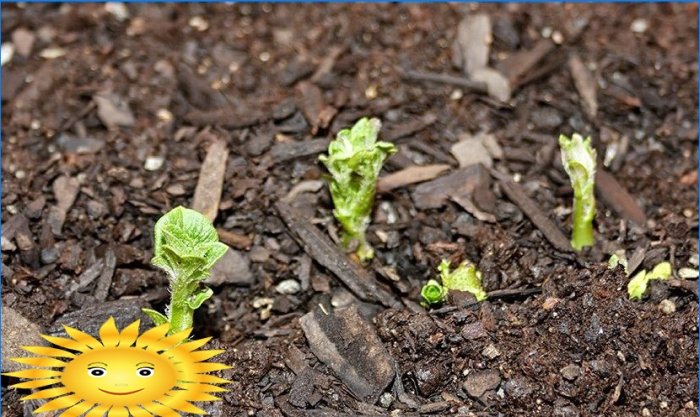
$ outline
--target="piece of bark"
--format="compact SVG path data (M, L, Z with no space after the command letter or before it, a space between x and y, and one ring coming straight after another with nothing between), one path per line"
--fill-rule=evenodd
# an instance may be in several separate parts
M230 107L224 107L224 108L212 110L193 110L184 115L184 120L195 126L205 127L206 126L218 126L230 129L239 129L259 124L270 118L261 112L250 108L244 108L245 111Z
M465 210L472 215L477 219L481 221L492 223L496 223L497 219L493 214L485 212L481 210L473 203L471 198L463 196L454 196L450 198L459 205Z
M510 83L511 87L517 86L520 78L521 78L547 55L555 49L556 45L551 39L541 39L530 49L517 52L501 62L498 66L499 71L506 76Z
M292 235L304 249L306 253L318 263L334 273L337 278L346 285L351 292L361 300L378 302L385 306L397 308L401 305L393 294L378 286L374 276L349 259L333 242L304 216L291 206L280 201L275 206L280 216L292 233Z
M278 143L272 146L272 147L265 157L271 164L277 164L289 161L297 158L314 155L326 151L330 142L330 139L311 139L313 140L287 143Z
M309 344L311 350L318 359L329 367L357 398L373 403L377 401L379 396L394 378L393 360L381 342L374 328L362 318L358 311L356 305L341 310L337 310L331 314L325 314L317 309L307 314L300 319L300 324Z
M450 168L448 164L434 164L436 165L415 166L411 166L385 176L379 178L377 185L377 192L380 193L386 192L409 185L432 180Z
M584 111L591 119L595 119L597 114L598 105L596 93L597 93L597 86L593 74L586 68L578 54L573 54L569 59L568 63L575 86L582 100L583 107Z
M237 249L248 250L251 248L253 242L252 239L245 235L243 235L220 228L217 228L217 232L221 241L222 242L232 247Z
M116 256L113 250L110 247L106 252L104 258L104 266L98 279L95 287L94 294L95 299L99 302L103 302L107 299L114 275L116 264Z
M4 372L13 372L28 368L27 366L11 360L11 358L21 358L33 356L29 352L25 351L22 346L43 346L47 344L39 335L43 332L40 326L22 315L22 314L11 307L3 304L2 307L2 368Z
M499 180L502 189L509 199L519 207L523 212L542 233L545 237L552 245L555 249L565 252L572 252L571 244L559 227L551 220L547 216L539 207L537 203L531 199L520 185L511 180L506 175L491 169L492 175Z
M60 235L67 213L75 202L79 191L79 183L77 179L65 176L61 176L55 180L52 187L57 204L50 207L47 221L50 225L54 235Z
M469 79L462 77L458 77L444 74L414 71L409 70L401 73L401 77L405 80L409 81L426 82L433 82L443 84L451 85L462 88L466 90L482 93L488 92L488 87L486 83Z
M596 169L595 181L596 191L606 205L613 209L619 215L632 222L638 226L644 228L646 224L646 215L633 196L609 173L600 167Z
M426 113L421 117L402 124L389 130L385 133L380 133L380 137L382 140L392 142L415 133L424 129L433 124L437 121L437 116L432 113Z
M209 221L213 222L217 215L223 187L224 177L228 155L228 149L226 143L220 139L211 144L200 170L198 182L194 194L192 205L193 209L203 214Z
M420 184L416 188L412 194L412 198L417 208L422 210L441 207L451 196L469 196L477 186L488 184L490 179L486 168L479 164L457 170L445 176L440 177L434 180Z
M479 13L466 15L460 22L457 29L457 35L452 47L453 59L453 63L462 69L465 75L473 78L474 73L488 66L490 46L492 42L491 27L490 17L487 14Z

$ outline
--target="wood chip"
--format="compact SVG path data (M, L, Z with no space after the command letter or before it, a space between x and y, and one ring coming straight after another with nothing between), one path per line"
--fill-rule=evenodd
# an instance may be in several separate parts
M249 250L253 244L252 239L245 235L243 235L230 231L221 228L217 228L217 232L221 241L222 242L234 248L238 249Z
M569 241L559 227L551 220L547 216L539 207L537 203L528 197L522 186L516 183L503 174L494 170L491 170L492 175L499 180L501 188L511 201L517 205L523 212L542 233L555 249L565 252L571 252L572 249Z
M409 185L431 180L435 178L444 172L450 169L450 166L446 164L434 164L436 165L415 166L411 166L393 173L379 178L377 185L377 193L386 192Z
M103 92L95 95L93 99L97 106L97 114L104 125L108 128L118 126L129 127L134 125L135 119L126 101L120 97L110 92Z
M487 67L489 58L490 44L492 43L491 24L490 17L486 14L480 13L478 14L470 14L463 18L460 22L457 29L457 35L452 47L453 59L453 63L457 66L461 67L466 75L472 78L475 72Z
M454 196L450 198L463 208L477 219L484 222L496 223L497 219L493 214L485 212L476 207L471 198L464 196Z
M437 116L432 113L427 113L419 118L417 118L393 128L385 133L380 134L381 140L392 142L407 136L411 135L428 127L437 121Z
M216 140L210 146L200 170L198 182L195 191L192 203L192 208L201 213L213 223L217 215L222 192L227 159L228 159L228 149L226 143L221 140Z
M394 377L393 359L386 350L373 327L361 317L355 305L327 314L316 309L302 317L299 321L309 344L311 350L318 359L329 367L357 398L373 403L377 401L378 397L391 382Z
M460 137L460 141L451 146L450 151L458 162L460 167L463 168L480 163L488 168L492 167L493 163L492 157L483 142L484 135L478 134L479 135L462 134Z
M61 176L54 181L52 188L57 204L50 207L47 221L51 227L52 232L56 235L60 235L68 212L76 200L79 190L79 183L77 179L65 176Z
M291 206L280 201L275 206L280 216L292 233L292 235L304 249L306 253L318 263L334 273L337 278L346 285L351 292L361 300L378 302L387 307L399 308L401 304L395 296L388 291L377 285L375 277L357 264L353 262L323 233L304 216Z
M596 171L595 182L596 190L602 201L619 215L640 227L644 228L646 224L646 215L634 198L610 173L599 167Z
M490 179L486 168L479 164L460 169L431 181L423 183L416 187L412 194L412 198L417 208L422 210L441 207L451 196L465 196L469 195L479 186L483 186L488 183Z
M107 299L114 275L116 264L116 257L114 252L110 247L106 252L104 258L104 266L98 279L96 285L93 295L98 302L103 302Z
M273 164L277 164L289 161L297 158L309 156L321 153L326 151L330 142L330 139L311 139L313 140L287 143L276 143L265 156L269 163Z
M547 55L555 49L556 45L549 39L541 39L530 49L517 52L499 63L498 68L508 79L512 88L518 85L520 79Z
M595 79L591 72L586 68L578 54L573 54L569 59L568 63L574 83L582 100L583 107L584 111L591 119L595 119L597 114L598 105L596 93L597 93L597 87Z

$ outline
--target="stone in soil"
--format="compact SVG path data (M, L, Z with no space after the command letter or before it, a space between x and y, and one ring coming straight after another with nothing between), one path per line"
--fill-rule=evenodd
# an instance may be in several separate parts
M356 306L353 306L327 314L317 309L307 314L299 320L312 352L325 364L330 367L337 377L360 399L374 403L389 384L394 378L393 360L382 344L373 327L360 316Z
M496 390L501 382L500 372L496 370L485 370L475 372L467 376L466 380L463 384L463 387L469 395L475 398L481 398L487 391Z
M48 335L66 337L63 325L75 328L97 337L100 328L110 317L114 318L118 329L122 329L137 320L141 320L139 332L142 332L150 326L149 320L144 320L144 316L142 312L142 308L151 308L147 302L141 299L135 298L131 299L123 299L101 303L80 309L66 314L59 318L48 331Z
M254 277L250 269L250 263L247 257L239 251L230 247L218 262L213 267L210 275L204 282L206 285L219 286L223 284L230 284L244 286L248 286L253 283Z
M10 358L27 357L32 355L20 347L25 346L37 346L46 345L46 342L39 336L42 331L40 326L26 318L12 307L2 305L2 368L3 372L13 372L18 370L27 368L27 366L11 361Z

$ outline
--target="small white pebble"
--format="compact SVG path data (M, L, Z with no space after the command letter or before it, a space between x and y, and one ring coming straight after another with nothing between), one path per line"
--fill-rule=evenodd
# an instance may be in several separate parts
M3 67L5 64L10 62L14 55L15 49L14 45L10 42L5 42L7 43L2 43L0 53L0 63Z
M144 168L148 171L155 171L159 169L163 166L164 160L164 158L160 156L149 156L146 160L144 166Z
M698 278L699 274L697 269L689 268L680 268L678 272L678 276L683 279L696 279Z
M120 2L107 2L104 7L105 11L112 15L116 20L120 21L124 21L129 18L129 13L127 8L125 4Z
M50 47L43 50L39 53L39 56L45 59L54 59L59 58L64 56L67 52L64 48L56 47Z
M454 89L450 95L450 99L454 101L457 101L463 98L463 91L460 89Z
M365 96L368 100L372 100L376 98L378 94L378 91L376 86L374 85L370 85L365 91Z
M659 404L659 408L662 409L667 409L668 407L668 403L665 401L661 401Z
M157 117L162 121L167 122L173 120L173 114L167 109L159 109L157 112Z
M209 24L207 20L200 16L193 16L189 21L189 26L190 26L201 32L205 31L209 28Z
M547 26L548 27L544 27L541 32L541 36L544 38L550 38L553 32L553 30L551 27Z
M26 172L22 170L19 170L15 172L15 177L18 179L22 179L26 178Z
M257 298L253 300L252 305L254 309L258 309L264 307L271 306L274 302L274 298L262 297L261 298Z
M697 267L699 263L699 255L700 254L697 253L693 254L689 257L688 262L692 265L696 266Z
M639 18L641 19L635 19L632 23L630 27L631 30L635 33L645 33L648 28L648 24L647 20L643 19Z
M667 315L673 314L676 310L676 306L674 302L670 300L666 299L663 299L659 304L659 310L663 313Z
M552 40L555 44L560 45L564 42L564 38L562 33L559 31L554 31L552 34Z
M294 294L298 293L301 289L300 283L293 279L288 279L279 283L275 288L276 291L281 294Z
M647 408L643 408L641 413L643 417L651 417L651 413Z
M271 56L269 52L262 52L261 54L260 52L259 59L263 62L267 62L270 60Z

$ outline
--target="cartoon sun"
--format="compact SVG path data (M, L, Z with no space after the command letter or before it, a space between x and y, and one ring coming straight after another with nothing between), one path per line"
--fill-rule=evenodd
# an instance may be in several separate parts
M65 409L60 417L102 417L144 417L153 416L178 417L180 412L202 414L207 413L190 402L220 400L209 393L227 391L215 384L224 384L230 381L206 373L231 368L227 365L205 361L223 352L222 350L197 350L206 344L210 338L187 341L191 329L167 336L169 324L154 327L139 336L139 321L134 322L119 332L112 317L101 326L99 333L100 341L88 334L64 325L68 338L40 335L47 341L61 348L38 346L22 347L27 351L40 356L12 359L16 362L29 365L35 368L4 374L32 380L13 385L14 388L33 389L42 389L21 399L48 399L46 403L34 412L39 413Z

